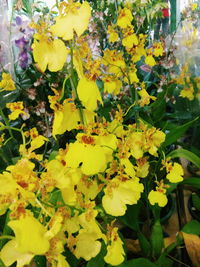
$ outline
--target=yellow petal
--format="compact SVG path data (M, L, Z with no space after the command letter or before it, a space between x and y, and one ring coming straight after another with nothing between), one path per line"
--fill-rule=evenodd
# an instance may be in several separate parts
M25 253L32 253L36 255L41 255L48 251L49 247L49 241L45 238L45 234L46 232L45 228L41 223L40 225L39 221L32 216L31 215L27 215L23 218L11 221L7 224L11 227L15 234L17 243L18 243L18 248L20 252Z
M18 243L15 241L17 240L11 240L4 246L0 253L0 257L3 262L4 262L5 266L9 266L13 264L13 263L17 261L17 267L23 267L26 265L28 265L34 256L33 254L29 253L23 253L18 250Z
M102 99L98 88L95 81L91 81L85 78L81 78L83 79L80 79L78 84L77 91L79 98L84 106L85 106L87 110L94 111L97 107L97 101L100 101L102 104Z
M42 72L46 71L47 66L50 71L54 72L58 71L62 69L67 57L68 53L69 53L63 41L59 39L51 40L42 39L38 41L36 40L35 40L32 47L33 49L33 55L35 62L39 64L38 65Z
M83 230L81 230L76 238L77 243L76 244L76 248L74 252L75 256L79 259L79 258L83 258L87 261L96 256L100 251L101 247L101 243L98 241L97 240L98 237L97 237L96 233L92 233L86 232Z
M78 36L78 37L83 34L83 32L87 29L91 15L91 9L89 3L85 1L77 11L78 12L69 12L65 15L61 15L56 18L56 24L51 27L51 30L53 34L59 37L61 37L65 40L69 40L73 39L74 34L74 30Z

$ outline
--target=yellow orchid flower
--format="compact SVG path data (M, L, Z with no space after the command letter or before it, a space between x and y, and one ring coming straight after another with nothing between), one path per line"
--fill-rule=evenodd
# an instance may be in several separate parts
M88 232L87 230L83 229L82 228L79 232L78 236L76 238L76 247L74 253L74 254L78 259L82 257L83 258L87 261L94 257L100 252L101 248L101 242L97 240L99 238L96 232Z
M35 61L38 65L41 71L44 72L48 68L51 72L56 72L62 69L66 61L69 51L65 46L64 42L60 39L56 39L52 40L52 39L45 36L41 36L38 40L34 39L34 42L32 46L33 52L33 56Z
M56 36L61 37L65 40L69 40L73 39L75 31L79 38L79 36L81 36L88 27L90 16L91 18L91 9L89 4L86 0L84 3L80 5L76 3L70 3L65 9L63 13L59 15L56 19L55 18L56 22L51 28L52 33Z
M157 191L151 190L148 196L149 201L151 205L155 205L156 203L161 207L163 207L167 205L168 200L166 194L163 194L165 193L161 191Z
M117 25L121 28L125 28L129 26L131 26L131 24L133 17L130 10L128 8L124 8L120 10L117 22Z
M114 266L121 264L124 260L125 253L123 247L123 243L119 236L117 232L118 230L115 226L111 231L110 236L110 240L107 240L111 242L107 247L107 253L105 257L104 258L105 262Z
M8 115L8 116L10 120L14 120L18 118L20 114L22 114L26 115L26 113L22 110L24 109L23 102L19 101L19 102L8 103L7 102L6 107L10 109L12 113Z
M80 79L78 84L77 89L78 96L84 106L87 109L91 111L94 111L97 107L97 101L98 101L103 104L102 100L98 87L96 84L96 82L92 80L88 80L88 79L84 77L85 78Z
M123 216L125 213L127 208L126 206L127 204L131 205L136 204L139 199L144 188L142 184L139 183L137 179L132 179L124 181L120 181L118 178L114 178L108 185L105 190L104 189L105 194L102 199L102 204L106 212L107 213L113 216Z
M0 83L0 88L3 88L0 91L0 92L5 91L12 91L16 89L15 85L12 79L12 76L8 73L3 72L2 75L2 79Z
M23 253L31 253L35 255L42 255L48 251L50 245L48 240L45 236L46 230L44 226L35 218L30 214L26 214L25 217L22 217L16 220L9 221L8 226L11 227L15 234L15 239L17 243L18 247L18 250Z
M28 252L24 253L19 250L17 241L16 240L12 240L8 242L7 242L3 248L0 253L0 257L6 267L9 266L10 266L14 263L17 262L17 267L24 267L24 266L29 264L34 256L34 254Z
M184 170L183 170L182 166L178 163L175 162L173 165L169 163L168 167L167 169L168 173L166 177L171 183L177 183L183 181Z

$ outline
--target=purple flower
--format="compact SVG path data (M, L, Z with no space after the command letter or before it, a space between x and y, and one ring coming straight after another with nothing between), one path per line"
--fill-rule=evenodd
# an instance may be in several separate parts
M15 20L16 20L16 24L19 26L20 25L22 25L22 21L21 17L17 16Z
M24 37L19 38L21 39L15 40L15 44L18 48L23 49L21 48L25 47L28 43L27 39L26 41Z

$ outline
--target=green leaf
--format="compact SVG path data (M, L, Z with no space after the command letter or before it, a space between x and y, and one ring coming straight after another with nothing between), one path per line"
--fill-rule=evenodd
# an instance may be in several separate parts
M156 262L156 265L159 267L163 267L163 266L167 267L171 267L173 265L173 261L169 258L163 253Z
M157 265L156 265L148 260L149 259L143 258L139 258L137 259L130 260L126 262L125 262L120 265L117 266L119 267L157 267Z
M199 117L195 118L195 119L180 126L175 127L171 130L170 131L166 136L165 142L161 145L163 146L167 146L174 143L175 142L181 137L183 136L183 135L186 131L193 123L199 119Z
M171 152L167 155L167 157L174 158L184 158L188 160L198 167L199 169L200 167L200 157L199 157L193 153L185 149L178 149L176 150L175 150Z
M197 194L193 193L192 196L192 201L193 205L196 210L200 211L200 198Z
M15 90L10 92L4 91L5 92L0 92L0 100L1 98L0 104L0 108L3 109L6 105L8 103L14 102L19 95L19 90Z
M189 222L183 227L182 232L184 232L188 234L200 235L200 222L197 221L197 220L193 220Z
M191 186L195 188L196 188L200 189L200 177L198 178L197 178L190 177L186 179L181 182L181 184L183 184Z
M141 206L139 201L137 204L133 205L129 205L127 206L127 210L124 216L119 217L119 219L121 222L135 231L138 231L139 229L139 214L140 206Z
M37 267L42 267L46 266L46 257L44 256L35 256L34 259L34 261Z
M106 247L103 241L102 244L101 250L97 256L93 258L87 263L86 267L104 267L105 265L104 257L106 254Z
M151 255L151 247L150 243L147 239L142 232L139 231L138 233L138 237L141 250L143 254L143 255L147 257Z
M152 256L157 258L161 255L162 249L164 245L163 236L163 232L162 227L159 220L156 220L156 221L153 226L152 231L151 238L152 252Z

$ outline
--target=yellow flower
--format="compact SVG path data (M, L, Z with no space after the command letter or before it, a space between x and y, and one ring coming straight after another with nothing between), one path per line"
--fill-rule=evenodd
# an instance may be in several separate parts
M70 267L70 266L66 260L65 255L64 257L61 253L60 255L56 257L57 262L56 267Z
M65 157L65 161L67 162L67 166L74 168L76 168L82 163L81 167L81 171L86 175L93 175L104 171L107 165L107 156L104 148L99 145L93 145L95 144L95 140L93 136L90 136L82 135L81 140L82 138L82 142L75 141L77 142L74 143L69 145L69 148L67 153Z
M117 25L121 28L125 28L129 26L131 26L131 24L133 17L130 10L128 8L124 8L120 10L119 15L117 21Z
M78 84L77 89L78 96L82 103L88 110L93 111L97 108L97 102L98 100L101 104L102 103L102 99L97 85L95 81L89 80L87 78L84 78L80 79Z
M114 178L107 186L105 190L104 189L105 194L102 199L102 203L103 207L107 213L113 216L123 216L125 213L127 208L126 206L127 204L131 205L136 204L140 197L142 192L143 192L143 185L138 182L138 180L134 179L124 181L120 181L118 178Z
M44 145L45 141L47 141L49 140L45 137L41 135L38 135L37 137L32 140L30 146L30 150L32 151L38 148L39 148Z
M183 177L184 173L182 166L178 163L175 162L173 165L169 163L170 164L168 168L167 169L168 174L167 174L166 178L172 183L177 183L183 181Z
M45 36L43 36L37 40L35 38L33 45L32 44L33 52L33 56L35 61L38 65L41 71L44 72L48 68L51 72L56 72L62 69L67 58L67 56L69 52L65 45L63 41L59 39L55 39L53 40Z
M83 258L87 261L94 257L100 252L101 246L101 242L97 240L99 238L97 234L94 232L89 232L84 229L81 229L79 232L78 236L76 238L76 247L74 253L74 254L78 259L82 257Z
M115 226L111 231L110 236L111 234L110 239L111 243L107 247L107 253L105 257L104 258L105 262L114 266L121 264L124 260L125 253L123 247L123 243L120 238L117 232L118 229Z
M103 78L104 84L104 91L110 94L112 94L116 95L120 93L120 89L122 88L122 82L116 77L112 75L107 75Z
M139 101L138 100L140 106L143 107L146 105L148 105L150 102L150 100L156 100L156 97L149 95L147 91L145 91L147 90L143 88L143 90L142 88L139 92L138 90L138 93L141 98Z
M162 43L160 42L155 42L153 45L153 53L156 57L161 56L162 56L164 51L163 48Z
M23 102L15 102L11 103L8 103L7 102L6 107L10 109L12 113L8 115L8 116L10 120L14 120L18 118L20 114L22 114L26 115L26 113L22 110L24 109Z
M57 36L61 37L65 40L69 40L73 39L74 35L74 30L78 36L78 37L81 36L88 27L89 22L91 15L91 9L89 4L86 0L84 3L79 6L79 4L73 3L68 4L68 7L66 7L63 13L59 15L56 19L56 23L51 28L52 33Z
M7 242L5 246L3 248L0 253L0 257L5 265L5 266L9 266L13 264L13 263L17 261L17 267L24 267L25 265L29 265L29 264L34 256L34 254L28 252L24 253L18 250L18 244L16 240L12 240L8 242Z
M132 48L134 44L136 47L138 44L138 39L135 33L134 32L133 27L129 27L125 29L124 28L123 35L122 44L127 48Z
M141 158L137 159L136 164L137 162L136 173L137 177L143 178L147 176L149 172L149 162L148 162L146 157Z
M192 84L187 85L189 86L185 85L187 86L183 87L185 88L181 90L180 95L181 97L186 98L188 98L191 102L194 98L194 89Z
M193 3L192 6L192 11L196 10L198 6L198 4L197 3Z
M2 88L2 90L0 90L0 92L5 91L3 90L8 91L12 91L16 89L15 85L12 79L12 76L8 73L3 72L2 75L2 79L0 83L0 88Z
M167 197L166 196L163 192L151 190L148 196L149 201L151 205L155 205L156 203L161 207L167 206L166 205L168 201Z
M109 25L108 27L108 31L107 32L109 35L109 42L116 42L117 41L119 37L118 33L114 30L114 26Z
M26 214L25 217L21 217L20 219L9 221L8 226L14 231L17 244L18 244L18 250L23 253L31 253L35 255L42 255L46 253L48 251L49 247L49 242L47 238L45 236L46 230L44 226L35 218L30 214Z
M166 134L161 131L157 129L154 127L148 129L144 132L146 141L145 142L145 150L147 150L150 154L154 156L158 156L157 151L159 146L164 142Z
M126 174L132 178L136 177L135 176L135 170L133 165L128 158L123 158L119 160L121 161L120 162L123 166L124 164L125 169L124 170Z
M13 178L11 174L7 172L3 172L3 174L0 174L0 215L4 214L8 208L10 204L14 202L14 198L15 200L17 197L17 184L15 180Z
M129 79L131 84L136 83L140 82L139 81L138 77L137 76L137 72L136 74L137 70L136 67L133 65L132 65L130 70L128 74L129 75ZM126 79L125 80L126 82Z
M68 102L65 100L61 106L61 104L57 104L57 109L55 110L54 117L52 133L53 136L56 136L58 134L62 134L66 131L69 131L76 128L77 127L79 122L80 122L80 115L79 111L76 107L76 105L72 102Z
M150 66L152 66L156 65L156 62L152 55L147 55L145 59L145 63Z
M131 153L134 158L138 159L142 157L144 152L142 146L143 148L144 141L145 143L144 134L141 132L134 132L133 134L132 132L130 139L133 145L132 147L131 145Z

